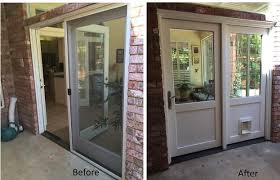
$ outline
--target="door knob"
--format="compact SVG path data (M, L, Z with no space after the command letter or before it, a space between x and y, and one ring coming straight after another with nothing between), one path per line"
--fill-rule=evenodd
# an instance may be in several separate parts
M167 93L168 99L168 108L171 109L172 109L172 99L176 97L175 96L171 96L171 91L168 91L168 95Z

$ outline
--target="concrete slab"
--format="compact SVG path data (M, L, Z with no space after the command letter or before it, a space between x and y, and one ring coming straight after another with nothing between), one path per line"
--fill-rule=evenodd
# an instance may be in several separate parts
M147 178L150 180L182 180L224 180L241 180L245 179L264 180L280 180L280 144L274 144L270 142L264 142L257 144L251 145L238 148L199 158L191 160L176 164L170 166L168 170L152 175ZM246 170L253 173L251 173L252 176L257 175L254 177L248 177L248 173L243 171ZM242 177L241 173L244 175Z
M35 136L27 132L24 132L18 136L15 140L8 142L2 142L1 145L1 179L4 180L70 180L87 180L91 179L98 180L112 180L112 178L106 174L99 170L99 176L92 175L88 176L73 176L73 169L82 170L85 168L88 170L93 171L97 170L95 167L80 158L51 141L40 135Z

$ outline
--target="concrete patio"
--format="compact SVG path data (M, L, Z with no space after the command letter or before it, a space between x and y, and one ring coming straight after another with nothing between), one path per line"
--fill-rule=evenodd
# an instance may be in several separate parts
M1 154L2 158L1 165L1 179L4 180L51 180L73 180L71 179L87 180L91 179L98 180L110 180L113 179L99 170L98 176L93 175L87 176L73 176L73 169L82 170L85 168L90 171L94 171L97 169L85 161L73 154L51 141L44 137L40 135L36 136L27 132L24 132L18 136L15 140L8 142L1 142Z
M176 164L170 166L168 170L160 173L154 174L148 177L149 180L184 180L238 180L248 179L261 180L280 180L280 144L274 144L270 142L264 142L262 143L256 144L242 147L203 157L191 160ZM252 177L248 177L249 173L243 172L246 170L251 172Z

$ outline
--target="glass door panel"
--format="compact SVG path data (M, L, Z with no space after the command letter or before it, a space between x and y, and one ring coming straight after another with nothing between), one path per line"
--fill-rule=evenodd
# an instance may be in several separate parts
M73 92L71 97L72 131L73 149L95 162L116 174L121 176L122 154L122 123L123 91L123 74L124 56L126 13L126 8L123 7L71 21L68 24L69 54L70 64L71 88Z
M213 32L207 31L184 30L182 29L170 29L170 36L171 58L173 66L173 79L175 91L175 103L178 104L195 102L215 100L215 80L214 73L215 67L214 61L213 36Z

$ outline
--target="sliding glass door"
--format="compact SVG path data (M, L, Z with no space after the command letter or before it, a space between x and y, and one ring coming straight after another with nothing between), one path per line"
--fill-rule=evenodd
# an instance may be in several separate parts
M70 84L72 92L71 99L72 131L72 142L74 150L116 174L121 176L122 154L122 122L123 92L123 75L126 17L126 8L123 7L73 20L68 23L68 33L70 80Z

